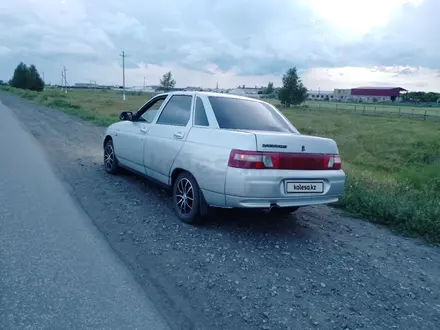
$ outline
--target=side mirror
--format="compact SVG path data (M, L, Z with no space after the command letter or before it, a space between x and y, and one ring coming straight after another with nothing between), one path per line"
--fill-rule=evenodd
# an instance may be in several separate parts
M132 112L128 112L124 111L120 114L120 117L119 117L121 121L131 121L133 120L134 116Z

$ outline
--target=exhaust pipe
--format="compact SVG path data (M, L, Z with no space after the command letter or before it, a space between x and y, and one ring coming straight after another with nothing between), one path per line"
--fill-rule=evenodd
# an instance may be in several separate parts
M270 204L269 213L273 211L273 209L275 209L279 208L279 205L276 203L272 203Z

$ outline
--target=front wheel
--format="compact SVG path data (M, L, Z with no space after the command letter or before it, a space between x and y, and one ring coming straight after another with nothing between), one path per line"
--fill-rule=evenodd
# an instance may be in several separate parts
M201 197L200 194L199 187L195 179L191 174L186 172L181 172L178 176L174 182L173 189L173 206L176 213L179 219L183 222L189 224L198 224L201 222L202 218L200 210Z

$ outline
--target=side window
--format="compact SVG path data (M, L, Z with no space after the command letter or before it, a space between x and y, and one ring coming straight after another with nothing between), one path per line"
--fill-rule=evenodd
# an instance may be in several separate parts
M166 98L160 98L155 101L155 102L151 104L146 106L147 107L146 112L144 108L140 110L145 112L138 118L138 121L144 121L150 123L153 121L157 113L165 99Z
M205 107L204 107L202 99L199 97L196 98L195 113L194 120L194 124L200 126L209 126L209 122L206 114Z
M186 126L190 118L191 110L192 96L188 95L173 95L164 108L156 124L169 125L182 126Z

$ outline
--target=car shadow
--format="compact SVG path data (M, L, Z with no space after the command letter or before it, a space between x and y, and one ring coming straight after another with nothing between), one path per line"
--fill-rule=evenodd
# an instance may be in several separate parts
M231 209L211 209L207 222L202 226L208 230L220 232L227 232L231 234L243 235L260 237L263 236L274 239L283 238L294 237L299 240L306 240L313 236L314 230L300 220L300 211L284 216L269 213L265 211L257 210Z
M303 209L285 216L270 213L262 210L234 209L210 208L206 221L196 227L203 232L210 231L220 233L228 233L232 235L240 236L244 234L250 238L264 236L269 239L271 238L276 239L292 237L299 241L305 241L314 236L315 229L310 227L308 224L301 220ZM121 175L126 180L134 184L143 186L143 189L147 189L155 194L174 215L171 198L169 192L165 191L163 187L155 182L126 170L122 170ZM180 222L176 216L175 221Z

